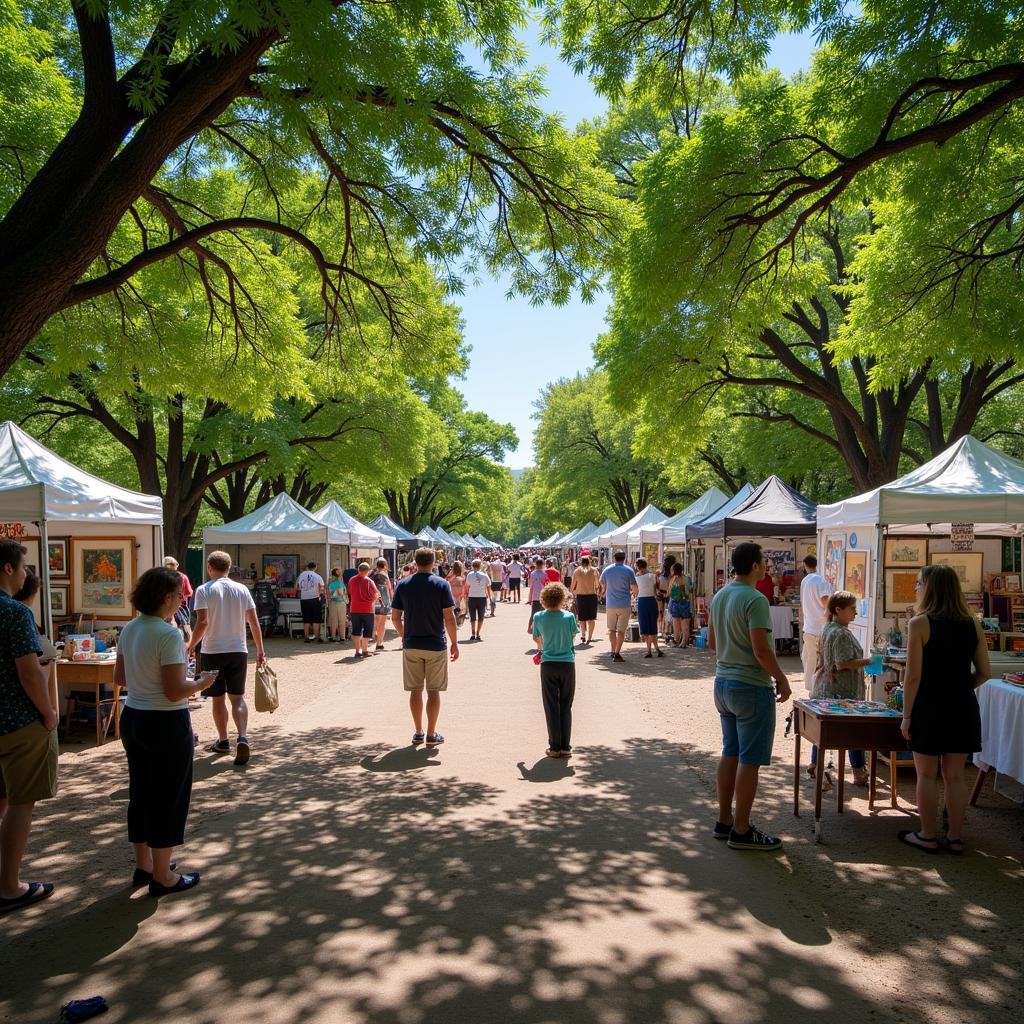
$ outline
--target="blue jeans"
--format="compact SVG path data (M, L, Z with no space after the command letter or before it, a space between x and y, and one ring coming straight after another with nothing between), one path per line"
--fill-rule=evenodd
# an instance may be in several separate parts
M865 768L866 762L866 756L864 750L855 750L851 749L847 751L850 765L855 770L859 770ZM811 752L811 764L817 765L818 755L818 749L816 745L812 745Z
M776 724L776 706L774 689L770 686L764 686L716 677L714 687L715 704L720 716L723 740L722 757L738 757L740 765L770 765Z

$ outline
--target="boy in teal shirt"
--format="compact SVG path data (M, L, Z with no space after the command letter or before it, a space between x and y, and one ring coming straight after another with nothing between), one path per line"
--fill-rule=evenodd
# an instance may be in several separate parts
M575 690L575 663L574 638L580 631L575 615L562 609L567 591L561 583L549 583L541 589L540 600L543 609L534 615L532 633L539 652L535 659L540 661L542 698L549 737L547 755L551 757L571 757L571 742L572 706Z

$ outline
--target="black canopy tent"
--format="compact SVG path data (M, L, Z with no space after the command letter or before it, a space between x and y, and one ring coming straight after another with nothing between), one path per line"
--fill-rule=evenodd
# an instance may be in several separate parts
M687 540L726 540L736 538L781 538L814 537L816 533L816 504L786 484L773 474L761 483L744 502L721 518L713 514L699 523L687 528Z

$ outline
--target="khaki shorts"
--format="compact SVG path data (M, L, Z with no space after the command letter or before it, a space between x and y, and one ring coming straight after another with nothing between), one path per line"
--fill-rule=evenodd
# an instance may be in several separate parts
M54 797L57 791L58 741L56 731L47 730L41 722L35 722L11 733L0 735L0 798L6 798L11 805L25 804Z
M425 689L431 692L439 692L447 689L448 681L448 650L434 651L411 649L403 649L403 673L404 687L406 691L417 691Z
M628 608L609 608L607 611L607 628L609 632L623 633L627 632L631 616L631 610Z

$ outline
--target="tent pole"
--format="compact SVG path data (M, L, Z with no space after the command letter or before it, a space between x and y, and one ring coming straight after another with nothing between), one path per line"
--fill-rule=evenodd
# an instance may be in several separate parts
M44 634L53 642L54 638L53 633L52 608L50 596L50 572L48 552L48 534L45 514L38 523L40 550L40 566L43 585L40 601Z

